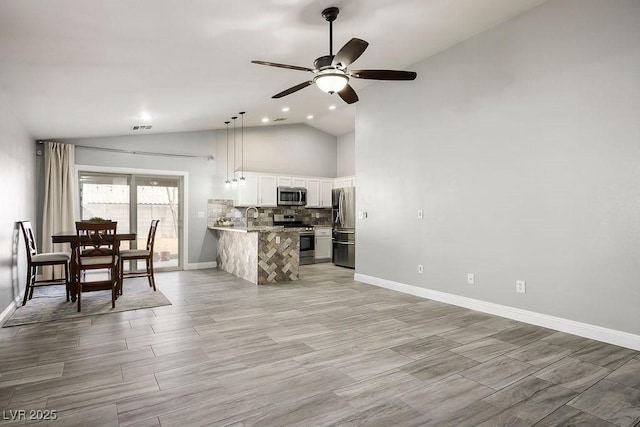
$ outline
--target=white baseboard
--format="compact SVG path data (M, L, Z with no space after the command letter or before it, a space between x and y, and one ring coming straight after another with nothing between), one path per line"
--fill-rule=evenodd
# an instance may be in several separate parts
M354 280L416 296L470 309L515 320L555 330L640 351L640 336L629 333L557 317L465 297L427 289L358 273L354 274Z
M185 270L193 270L204 269L217 268L217 263L218 262L214 261L212 262L192 263L187 264L184 269Z
M0 327L4 324L5 320L6 320L11 316L18 306L19 303L22 298L22 294L21 294L13 300L9 306L4 310L0 314Z

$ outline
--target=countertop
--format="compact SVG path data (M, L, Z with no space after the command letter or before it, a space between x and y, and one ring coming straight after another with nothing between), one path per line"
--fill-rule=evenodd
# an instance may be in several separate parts
M212 227L208 227L210 230L225 231L242 233L257 232L298 232L301 230L298 228L290 228L286 229L282 226L263 226L253 227L231 226L214 226Z
M302 227L294 227L286 228L282 226L258 226L254 227L232 226L215 226L207 228L211 230L226 231L243 233L254 232L295 232L306 231L306 228ZM313 228L320 229L331 229L331 226L317 225Z

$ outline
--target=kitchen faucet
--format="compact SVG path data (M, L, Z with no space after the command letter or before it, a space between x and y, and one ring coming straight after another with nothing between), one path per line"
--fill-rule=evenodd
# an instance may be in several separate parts
M257 218L259 212L257 208L253 206L251 206L246 209L245 214L246 227L248 228L249 226L249 222L248 213L250 209L253 209L255 211L254 218Z

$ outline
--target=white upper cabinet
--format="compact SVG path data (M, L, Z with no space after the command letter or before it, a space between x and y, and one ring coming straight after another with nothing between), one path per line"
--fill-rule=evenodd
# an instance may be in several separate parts
M306 188L307 186L307 179L304 177L293 177L292 179L291 177L292 187L299 187Z
M332 207L332 191L334 183L333 179L320 179L320 200L319 207Z
M276 176L264 175L258 175L258 206L267 207L273 207L277 206L277 190L278 182Z
M321 207L320 184L320 179L316 178L309 178L306 180L307 196L307 207Z
M292 186L292 179L291 177L279 176L277 178L277 186L290 187Z
M355 176L350 176L348 177L343 177L335 178L334 183L334 188L355 187Z
M355 186L355 176L335 178L336 179L315 177L287 176L281 176L273 174L267 174L252 172L245 172L246 184L237 188L234 192L234 205L243 207L250 206L273 207L277 206L277 187L281 186L285 187L302 187L307 189L307 207L314 208L328 208L332 207L332 189L336 188L351 187Z
M234 206L256 206L258 203L258 176L254 174L245 173L245 185L239 185L237 189L234 192Z

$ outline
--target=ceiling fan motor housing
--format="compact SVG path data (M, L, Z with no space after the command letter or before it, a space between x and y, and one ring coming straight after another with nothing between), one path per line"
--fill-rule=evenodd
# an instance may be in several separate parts
M314 61L314 65L315 69L321 71L327 69L331 69L335 68L332 65L333 60L334 56L332 55L325 55L327 56L322 56L318 58Z

